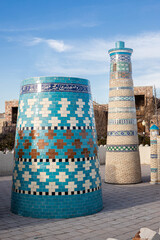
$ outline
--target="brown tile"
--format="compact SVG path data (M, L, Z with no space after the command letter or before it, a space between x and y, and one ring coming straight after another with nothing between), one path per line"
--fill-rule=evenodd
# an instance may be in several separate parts
M97 148L95 146L94 151L94 152L97 157Z
M86 157L89 157L90 150L89 152L88 148L84 148L82 152L80 153L82 154Z
M46 154L49 158L54 159L57 154L58 156L58 153L54 151L56 150L54 149L49 149L49 150Z
M20 159L21 157L22 159L22 157L24 154L23 150L21 149L20 148L18 154Z
M66 136L67 139L71 139L72 135L73 137L74 135L71 130L66 130L66 133L63 133L63 136Z
M28 138L27 140L25 140L24 144L23 142L24 149L28 149L29 147L29 146L33 145L29 142Z
M38 155L39 157L40 153L36 151L38 150L36 149L32 149L30 153L28 153L32 156L30 157L36 159Z
M82 136L83 139L85 139L88 134L89 133L85 131L87 130L83 129L79 135Z
M81 148L82 142L80 142L80 139L74 139L76 140L72 143L73 147L75 144L76 148Z
M25 135L23 132L23 130L19 130L18 133L20 137L21 141Z
M67 153L66 151L65 154L66 156L67 154L68 158L74 158L74 157L76 154L76 152L73 152L73 149L68 149Z
M57 146L58 149L64 149L62 148L68 144L64 142L63 143L63 139L58 139L56 143L54 143L54 146Z
M16 148L18 148L20 143L19 142L17 138L17 141Z
M88 142L87 142L89 146L90 144L91 149L93 147L94 143L92 139L90 138Z
M57 135L55 132L54 134L54 130L48 130L48 133L45 133L45 136L48 136L48 139L53 139L54 136L58 136Z
M38 148L40 149L44 149L46 145L47 147L49 145L49 143L44 142L44 139L40 139L37 144Z
M37 136L39 136L39 133L36 132L36 130L31 130L31 133L28 135L32 137L32 139L36 139Z

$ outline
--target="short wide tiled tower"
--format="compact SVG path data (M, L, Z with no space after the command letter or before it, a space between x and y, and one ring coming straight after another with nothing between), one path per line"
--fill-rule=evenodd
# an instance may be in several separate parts
M131 55L133 50L129 48L125 48L124 42L116 42L116 48L109 50L110 60L111 60L110 67L110 77L109 100L108 125L107 140L106 166L105 173L105 181L109 183L120 184L124 184L139 183L141 180L141 172L138 145L137 126L136 113L134 93L132 76L131 59Z
M96 213L102 209L102 204L101 181L99 171L99 161L97 157L96 132L95 128L93 108L89 81L84 79L61 77L37 77L24 80L22 84L19 103L15 148L15 164L13 174L12 196L11 209L12 212L20 215L41 218L65 218L81 216Z

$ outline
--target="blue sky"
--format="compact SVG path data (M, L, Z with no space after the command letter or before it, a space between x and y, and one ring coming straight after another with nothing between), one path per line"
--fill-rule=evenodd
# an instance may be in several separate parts
M79 1L73 0L2 0L0 2L0 105L0 112L4 112L5 100L19 99L19 94L21 81L26 78L36 76L70 76L86 78L91 81L93 99L100 103L108 103L109 74L109 61L108 50L114 47L115 41L121 40L126 42L126 46L134 49L132 60L133 66L133 77L135 86L148 85L155 85L158 89L160 80L160 0L113 0L81 0Z

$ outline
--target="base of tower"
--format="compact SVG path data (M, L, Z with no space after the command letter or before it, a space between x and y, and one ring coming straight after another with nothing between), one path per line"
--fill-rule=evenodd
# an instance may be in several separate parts
M107 152L106 155L105 177L105 181L106 183L115 184L123 184L121 185L130 184L136 184L141 182L141 169L139 156L139 152L137 151L135 152Z
M96 191L83 194L74 195L58 196L41 196L21 194L20 193L12 192L11 211L11 212L25 217L42 218L70 218L88 215L93 214L98 212L103 209L102 197L102 193L101 189Z
M137 184L142 183L142 181L129 183L121 183L109 182L105 181L103 182L107 184L118 185L126 185Z

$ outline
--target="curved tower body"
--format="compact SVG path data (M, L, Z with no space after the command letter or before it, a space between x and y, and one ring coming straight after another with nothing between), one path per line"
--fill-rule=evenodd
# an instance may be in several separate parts
M131 57L133 50L129 48L125 48L124 42L118 41L114 49L109 50L110 60L110 77L109 100L108 122L107 141L106 166L105 173L105 181L109 183L120 184L124 184L139 183L141 180L141 173L138 143L137 126L136 113L134 93L132 76Z
M13 176L11 211L19 215L40 218L63 218L76 217L96 213L102 209L101 181L99 171L99 163L97 155L96 133L95 129L93 108L89 81L84 79L61 77L35 77L23 81L21 91L19 103L15 150L15 163Z

